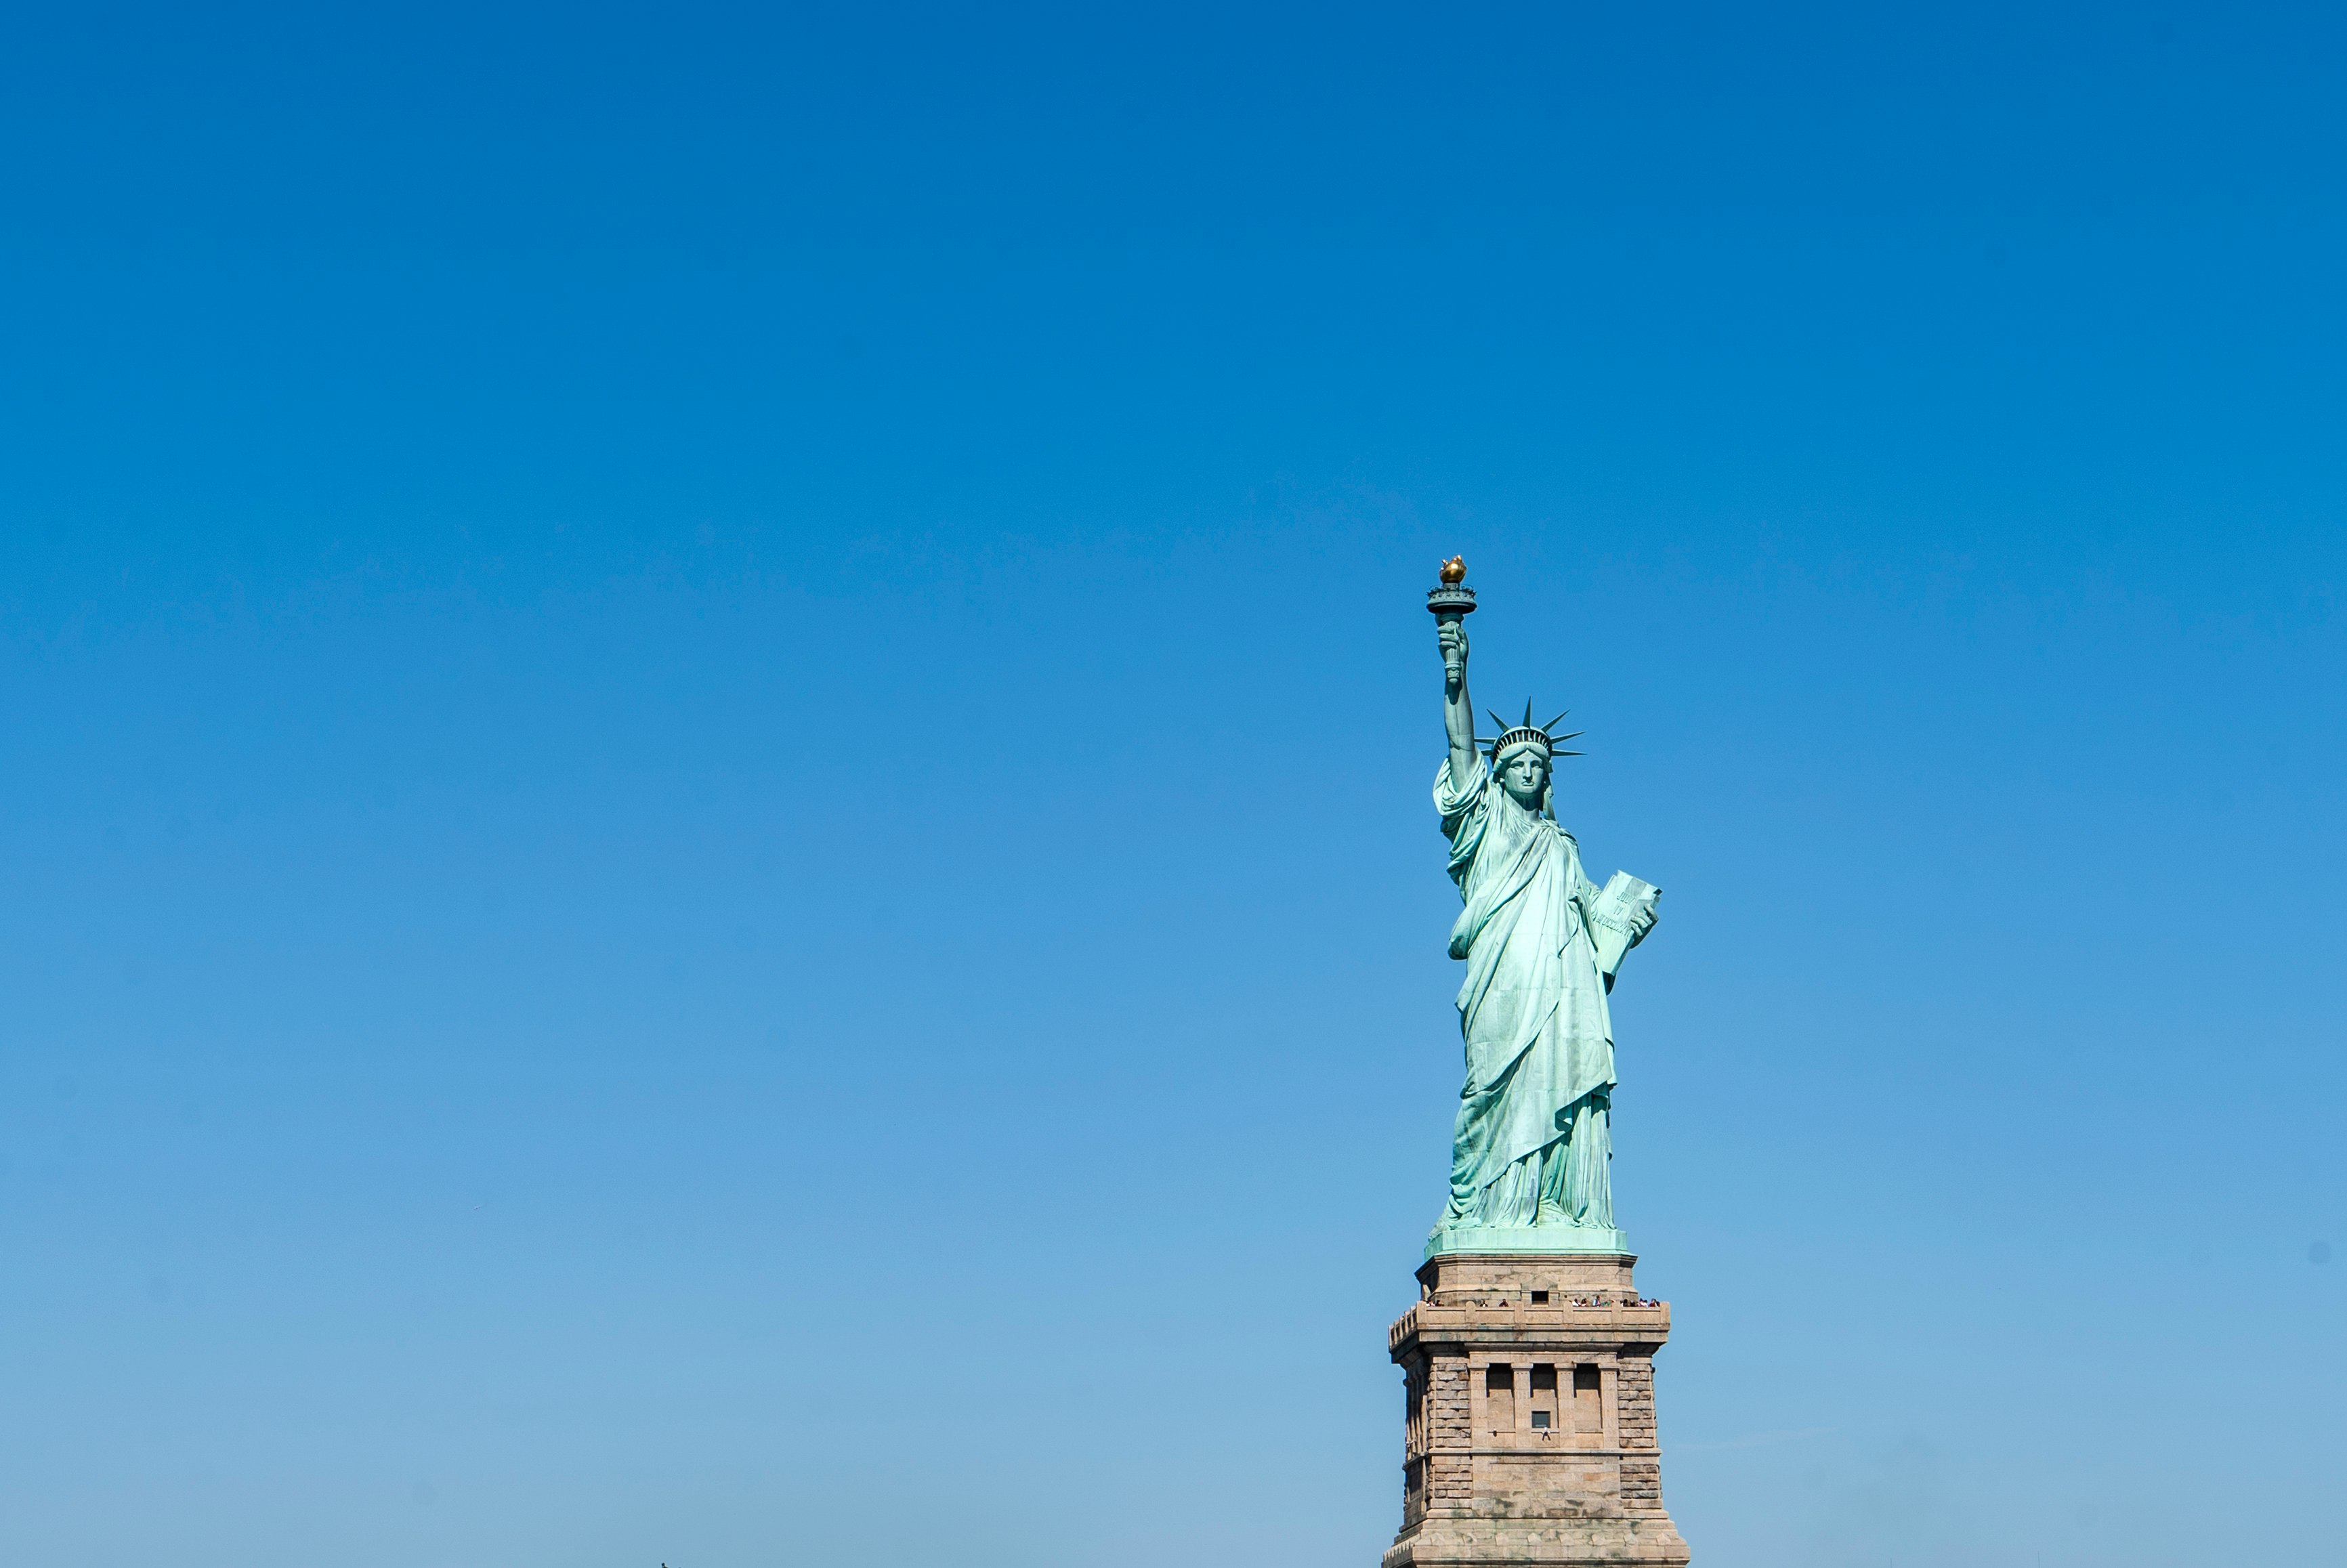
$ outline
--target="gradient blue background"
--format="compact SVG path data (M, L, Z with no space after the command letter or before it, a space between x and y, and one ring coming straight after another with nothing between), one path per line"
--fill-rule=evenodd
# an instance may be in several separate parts
M1704 1564L2067 1568L2326 1560L2347 1527L2342 1114L2342 22L2321 6L646 8L20 6L0 24L0 1554L17 1563L227 1565L1368 1565L1398 1523L1401 1389L1382 1347L1440 1194L1460 1062L1430 774L1440 755L1439 661L1419 596L1450 550L1472 562L1477 696L1573 709L1590 734L1562 797L1591 863L1663 884L1665 918L1620 988L1619 1212L1678 1328L1660 1365L1666 1499Z

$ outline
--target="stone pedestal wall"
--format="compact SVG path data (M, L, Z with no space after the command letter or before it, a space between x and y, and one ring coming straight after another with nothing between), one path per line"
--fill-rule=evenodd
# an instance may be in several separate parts
M1389 1330L1389 1352L1405 1375L1406 1415L1403 1528L1385 1555L1384 1568L1493 1568L1501 1563L1580 1564L1682 1568L1690 1553L1662 1506L1651 1358L1669 1335L1669 1307L1637 1296L1627 1255L1444 1254L1419 1270L1421 1298Z

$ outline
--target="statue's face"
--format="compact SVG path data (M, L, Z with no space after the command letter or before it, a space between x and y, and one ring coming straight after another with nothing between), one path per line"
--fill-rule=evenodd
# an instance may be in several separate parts
M1514 800L1528 810L1537 810L1548 774L1548 765L1534 751L1527 750L1516 753L1501 768L1500 776L1502 786Z

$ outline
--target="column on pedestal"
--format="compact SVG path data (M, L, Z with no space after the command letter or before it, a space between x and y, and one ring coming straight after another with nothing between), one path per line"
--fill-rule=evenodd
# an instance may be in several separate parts
M1623 1347L1617 1375L1621 1389L1618 1404L1621 1430L1623 1507L1627 1514L1657 1517L1665 1512L1661 1502L1653 1382L1652 1346L1626 1345Z

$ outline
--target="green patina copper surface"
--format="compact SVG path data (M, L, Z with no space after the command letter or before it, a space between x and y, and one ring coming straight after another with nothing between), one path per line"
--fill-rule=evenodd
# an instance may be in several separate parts
M1450 953L1468 968L1457 999L1465 1046L1466 1079L1457 1116L1449 1198L1426 1252L1625 1252L1614 1222L1610 1184L1610 1105L1616 1075L1608 994L1622 960L1655 924L1659 889L1618 871L1602 888L1585 875L1575 839L1555 821L1553 758L1560 753L1550 726L1502 723L1487 753L1478 742L1467 687L1467 636L1458 615L1439 615L1450 751L1434 781L1434 801L1450 847L1449 867L1465 905L1450 934Z

